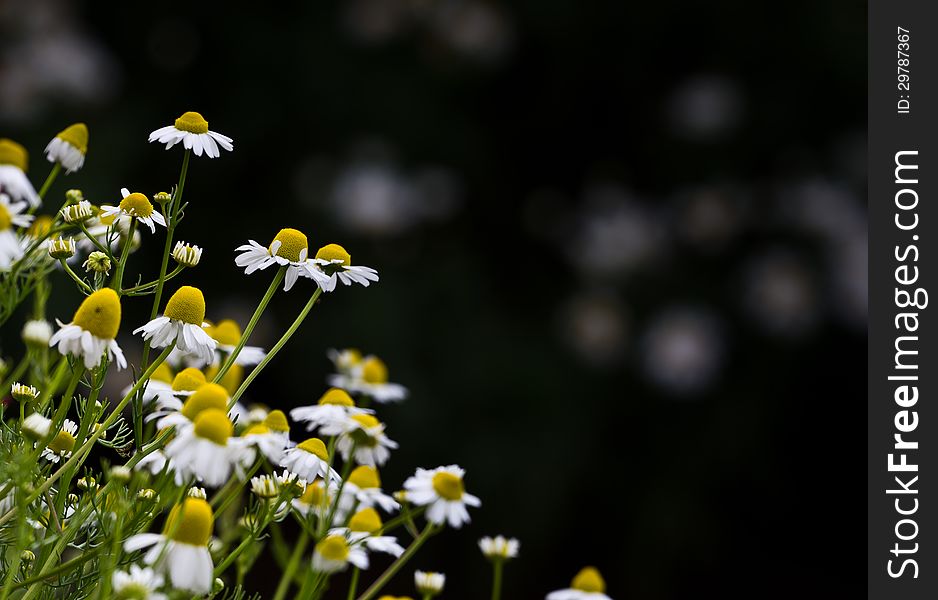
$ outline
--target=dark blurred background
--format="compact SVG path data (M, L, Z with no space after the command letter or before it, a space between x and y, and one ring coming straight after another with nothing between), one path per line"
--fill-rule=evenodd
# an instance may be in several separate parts
M86 121L92 134L85 169L58 181L47 204L57 206L66 187L80 187L94 203L116 203L121 186L152 195L175 184L183 151L146 143L147 135L189 109L203 112L211 128L235 139L235 151L216 160L193 159L185 192L191 208L177 235L206 249L201 265L178 280L205 288L210 319L248 318L273 273L243 276L233 263L233 249L250 238L266 244L282 226L303 228L314 247L339 241L359 263L379 269L380 284L330 294L250 392L250 400L284 408L315 401L325 388L326 348L353 346L382 356L413 397L381 412L401 448L382 472L386 488L396 489L415 467L457 463L468 469L467 488L484 499L469 528L441 535L387 590L412 595L412 568L442 570L449 577L445 598L487 598L490 573L475 544L479 536L501 533L521 538L521 558L507 569L504 598L536 598L563 586L584 563L601 568L613 598L856 596L860 591L862 444L867 312L865 173L866 8L864 2L690 2L415 0L232 4L212 2L115 3L7 0L0 5L0 131L31 150L31 176L38 187L49 170L41 151L52 135L73 121ZM290 294L279 294L251 343L272 346L308 297L302 281ZM146 320L150 302L126 303L122 345L132 358L140 346L127 333ZM155 275L163 239L159 231L132 260L130 270ZM77 299L65 294L50 301L50 317L68 319ZM260 570L249 586L269 594L274 584Z

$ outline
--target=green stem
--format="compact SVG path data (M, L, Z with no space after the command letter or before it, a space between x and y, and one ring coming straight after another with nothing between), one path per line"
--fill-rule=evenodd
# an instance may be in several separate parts
M154 281L129 288L126 288L121 291L121 295L143 295L150 292L147 291L155 287L159 284L159 280ZM177 265L177 267L163 278L164 283L170 280L180 273L186 268L182 265Z
M9 587L11 591L21 587L25 587L34 583L60 574L69 572L74 568L96 557L99 552L105 547L100 546L96 548L85 550L79 556L64 563L60 564L56 567L47 571L43 574L37 575L16 583Z
M137 223L137 219L133 218L127 233L114 277L113 277L111 286L115 291L120 292L124 271L130 252Z
M228 408L230 409L238 400L247 388L265 367L270 362L289 340L303 322L310 311L315 304L322 292L322 289L317 287L316 291L312 295L310 299L290 327L265 357L251 372L244 380L230 400ZM239 345L229 358L228 362L225 366L229 366L237 354L247 338L247 332L242 336ZM217 382L223 374L221 371L220 374L216 376L215 381Z
M500 600L501 596L502 581L502 577L504 562L504 560L496 558L493 562L493 585L492 589L491 600Z
M225 558L223 562L216 567L214 571L214 576L216 577L222 574L225 570L254 540L253 535L248 535L242 541L236 549Z
M399 558L397 558L373 584L357 599L360 600L369 600L377 595L380 591L390 580L414 555L426 541L435 531L435 527L432 523L428 523L424 529Z
M360 569L356 567L353 570L347 596L347 600L354 600L357 589L360 573Z
M5 397L9 392L13 383L18 381L29 365L29 356L27 352L7 378L5 379L0 387L0 398Z
M94 291L91 287L80 278L71 268L67 263L65 259L60 259L60 263L65 271L80 287L85 293L90 294Z
M285 570L282 575L274 596L272 600L283 600L288 592L293 576L297 569L304 552L310 540L310 537L307 531L303 529L298 540Z
M41 187L38 192L39 199L44 199L46 194L53 183L56 179L61 170L61 166L57 161L53 166L53 167L42 186Z
M84 223L79 222L78 225L81 230L89 241L101 252L105 254L109 259L114 260L113 254L109 248L104 245L93 235L89 232Z
M234 350L230 354L213 379L213 383L218 383L225 375L237 358L253 331L271 299L276 292L285 275L286 267L280 267L257 308L251 318ZM229 408L234 405L234 398L229 404Z

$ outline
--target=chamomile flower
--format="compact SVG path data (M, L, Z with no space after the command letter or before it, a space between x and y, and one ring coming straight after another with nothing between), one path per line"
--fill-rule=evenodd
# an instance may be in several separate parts
M156 223L166 228L166 222L164 216L155 210L149 199L142 193L132 193L126 188L121 189L122 200L118 206L106 205L101 205L101 217L108 217L121 216L135 218L146 225L154 234Z
M341 374L351 374L362 361L363 357L360 350L353 348L345 349L328 349L327 356L334 365L337 372Z
M39 320L30 320L25 323L21 336L26 345L39 348L47 348L50 339L53 333L52 326L48 321L41 319Z
M10 196L4 193L0 193L0 270L8 270L13 263L21 259L24 253L23 246L14 231L13 227L28 227L33 220L33 216L23 212L27 207L26 203L20 202L12 202Z
M32 207L38 207L42 202L26 174L28 167L28 153L23 146L11 140L4 138L0 138L0 190L16 201L25 201Z
M177 432L175 438L166 445L165 453L173 462L174 469L186 475L194 475L207 486L218 487L227 481L230 476L235 458L235 454L229 440L233 433L233 426L224 410L210 408L200 412L193 420L193 426Z
M35 439L42 439L48 436L51 426L51 420L45 417L41 414L37 412L29 415L24 419L22 426L22 432L28 437Z
M344 460L349 460L350 456L354 456L354 460L360 465L375 466L383 466L390 456L390 449L397 449L398 443L390 439L384 433L385 425L369 414L356 414L349 417L345 431L337 440L336 447L341 453Z
M337 472L329 466L329 455L324 443L319 438L310 438L289 449L284 452L279 464L309 481L313 481L318 477L332 481L338 481L340 478Z
M60 354L81 357L86 368L90 369L98 366L106 353L116 362L118 370L124 368L126 363L123 353L115 340L120 325L121 309L119 297L112 288L101 288L85 298L75 313L71 323L65 324L57 320L60 328L50 339L49 346L57 346Z
M166 347L174 342L179 350L197 356L201 361L209 362L213 359L216 343L204 330L205 305L204 296L198 288L187 286L181 286L168 301L163 315L134 330L134 335L143 331L143 338L150 341L152 346L157 348Z
M161 429L174 426L179 430L188 428L192 426L196 417L204 410L213 409L225 411L229 400L228 392L221 386L213 383L204 383L198 385L198 377L194 375L195 369L190 370L186 369L176 376L174 384L184 379L189 381L198 386L184 401L180 408L176 409L170 404L166 410L156 414L159 418L156 425ZM192 373L192 378L187 376Z
M516 558L520 547L519 541L514 538L506 538L503 536L499 535L494 537L484 537L480 539L478 543L481 551L485 557L491 560L504 560Z
M363 359L346 373L331 374L328 380L329 385L342 388L354 393L359 393L370 397L379 403L396 402L405 399L408 394L407 388L399 384L388 382L388 369L384 362L376 356L370 355Z
M315 571L321 573L333 573L345 570L349 563L360 569L367 569L369 565L367 553L359 547L351 546L345 536L337 534L330 534L323 538L315 547L312 559L312 566Z
M314 277L326 293L335 290L336 282L340 281L346 286L357 283L365 287L369 286L371 282L377 282L379 278L376 270L369 267L351 265L351 258L348 252L341 246L337 244L329 244L320 248L312 262L315 264L314 271L325 275L325 282L322 277Z
M329 533L344 535L353 546L360 546L370 551L390 554L395 557L399 557L404 552L404 548L397 543L396 537L379 535L383 525L380 515L372 508L364 508L353 515L349 521L347 528L334 529Z
M211 591L214 565L208 547L213 528L213 514L210 505L203 499L189 497L171 510L161 534L146 533L134 535L125 541L124 548L128 553L150 547L143 559L146 564L154 566L159 572L168 574L173 587L199 594L205 594Z
M356 505L360 508L370 508L377 505L387 512L392 512L400 508L399 503L392 497L382 492L380 479L377 469L371 466L360 465L349 474L342 491L342 499L339 506L346 512Z
M346 391L336 388L331 388L325 392L316 405L298 407L291 410L290 415L295 421L306 421L308 431L319 429L321 434L325 436L331 436L341 434L347 429L350 416L360 414L372 414L372 410L356 407L354 402Z
M217 350L228 355L234 351L242 336L242 331L237 322L225 318L207 330L210 336L217 341ZM244 345L235 360L235 364L243 366L254 366L261 362L267 354L262 347Z
M446 576L442 573L432 572L425 572L417 570L414 575L415 586L419 594L432 597L438 595L444 590Z
M147 141L165 144L167 150L181 142L185 149L193 151L196 156L201 156L204 150L205 155L210 158L216 158L220 156L219 146L228 151L233 151L233 140L226 136L208 129L208 123L199 112L188 111L175 120L174 125L163 127L152 132Z
M45 149L46 157L49 162L60 164L65 169L67 174L79 170L83 166L87 149L89 136L87 126L83 123L76 123L59 132L49 143Z
M465 471L455 464L430 470L418 468L415 475L408 478L404 484L407 500L418 506L427 505L426 517L429 522L439 525L448 522L451 527L458 528L471 521L466 506L478 507L482 504L479 498L465 492L463 478Z
M198 265L201 259L202 250L199 246L186 243L182 241L178 241L173 249L172 254L175 261L182 266L192 268Z
M312 514L321 519L326 518L331 510L331 504L334 499L338 489L338 485L331 481L327 487L323 480L316 480L318 481L308 482L302 494L297 498L292 501L292 505L295 510L305 517L307 517Z
M309 250L307 236L303 233L295 229L286 228L279 231L269 246L265 248L252 239L247 244L240 246L235 251L241 253L235 260L236 265L245 268L245 274L249 275L258 270L262 270L274 265L287 267L284 282L284 291L289 291L301 276L315 279L320 286L327 284L328 279L320 270L316 269L308 257Z
M21 403L34 401L38 397L40 392L35 386L14 382L11 387L10 391L11 395L16 401Z
M250 425L242 432L240 440L245 451L240 460L242 466L247 467L253 464L256 459L256 453L255 448L261 452L271 463L278 464L282 459L285 451L291 444L289 437L289 425L283 412L279 410L274 410L267 415L263 422Z
M64 207L60 210L60 214L64 223L83 223L94 216L94 210L90 202L86 200L81 200L76 203Z
M153 372L143 388L143 393L142 397L144 405L155 400L158 406L160 405L160 398L167 397L174 399L172 395L172 384L174 377L172 370L164 360ZM129 384L122 392L123 395L128 394L133 386Z
M69 458L76 443L76 436L78 428L76 423L70 420L66 419L63 424L62 428L55 437L43 450L41 456L47 460L54 463L58 463L61 458Z
M128 571L116 570L112 577L112 591L115 598L122 598L140 600L166 600L167 596L156 591L163 586L163 577L148 567L142 568L132 563Z
M555 591L550 593L546 596L546 600L611 600L611 598L605 594L605 582L597 569L593 567L585 567L574 577L570 588Z

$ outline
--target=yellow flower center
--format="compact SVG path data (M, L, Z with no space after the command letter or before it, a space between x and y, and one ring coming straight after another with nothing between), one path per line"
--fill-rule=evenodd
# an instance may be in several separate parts
M9 229L12 224L12 217L9 211L4 204L0 204L0 231Z
M240 340L242 332L238 324L232 320L227 319L221 321L212 328L210 335L219 343L224 345L233 346L237 345Z
M341 266L350 266L351 260L349 253L341 246L337 244L329 244L319 249L315 258L330 261L337 260L341 260Z
M381 484L378 472L374 467L363 465L355 468L348 477L348 482L352 483L361 489L381 488Z
M598 570L594 567L584 567L574 578L571 585L573 589L591 593L605 593L605 583Z
M388 371L384 362L379 358L372 356L365 360L362 366L362 377L365 382L372 384L384 384L388 382Z
M316 545L316 550L324 559L332 561L340 561L344 562L347 558L349 553L349 547L345 538L339 535L330 535Z
M324 505L325 501L324 487L320 481L312 484L307 485L303 493L300 497L300 501L310 506L319 506Z
M171 387L173 391L195 391L207 383L207 377L198 369L190 367L181 371L173 378Z
M386 595L384 595L380 597L379 596L378 600L412 600L412 598L410 597L397 597Z
M380 426L380 421L372 415L366 414L357 414L359 415L354 415L350 418L357 422L365 429L372 429L376 427Z
M328 462L329 458L328 452L324 443L319 438L310 438L298 444L297 448L303 450L316 456L322 460Z
M28 153L23 146L7 138L2 138L0 141L0 164L7 164L15 166L25 172L28 166Z
M121 307L119 298L116 292L110 288L102 288L85 298L73 316L73 323L98 338L112 341L116 336L120 325L121 315Z
M464 485L461 478L448 472L442 471L437 473L433 476L432 483L433 488L441 498L452 501L460 500L464 492Z
M233 432L233 426L224 410L209 408L199 413L194 420L194 432L196 436L210 440L219 445L223 446L227 445L228 438L232 436Z
M201 498L187 497L182 504L177 505L171 510L164 526L163 532L174 540L180 542L196 546L206 546L211 536L213 527L213 512L208 502Z
M133 216L144 218L150 217L154 211L153 207L149 200L144 194L135 192L130 194L121 200L119 207L122 211Z
M265 434L270 433L270 429L266 425L258 423L250 426L242 433L242 437L246 437L252 435L261 435Z
M354 407L355 405L354 401L346 391L338 388L330 388L320 399L318 403L320 405L337 405L349 407Z
M186 323L201 326L204 320L205 312L205 303L203 294L199 289L191 286L181 286L168 301L164 313L166 317Z
M199 112L188 111L175 120L174 127L179 130L197 134L203 134L208 132L208 123Z
M281 244L277 251L271 253L293 262L299 262L306 259L308 252L308 243L307 236L298 230L289 228L281 229L274 239L274 242L279 241Z
M349 521L349 529L354 532L364 532L372 534L380 530L383 525L381 518L374 508L366 508L356 513Z
M224 388L217 384L211 383L206 383L197 389L185 402L181 410L182 414L193 421L202 411L209 410L226 410L229 397Z
M279 432L289 432L289 423L283 411L279 410L273 410L265 417L264 424L272 430Z
M151 597L150 588L142 583L131 582L124 585L116 595L114 596L115 600L145 600Z
M59 132L56 137L68 143L80 151L81 154L86 154L87 150L89 134L87 126L83 123L76 123Z
M160 381L166 383L173 383L174 377L172 370L166 362L162 362L157 368L150 377L151 380Z
M234 362L218 383L227 390L230 396L235 393L243 379L244 371L244 367ZM221 367L212 365L206 369L206 378L212 381Z
M28 235L33 238L39 238L45 236L51 229L54 222L52 217L48 215L39 215L33 222L27 231Z
M47 447L56 454L61 455L61 454L71 452L76 442L74 436L65 430L60 430L56 436L48 445Z

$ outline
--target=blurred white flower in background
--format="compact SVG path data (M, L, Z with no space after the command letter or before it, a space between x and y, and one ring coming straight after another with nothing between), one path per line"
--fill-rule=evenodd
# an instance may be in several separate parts
M672 93L667 103L667 113L672 131L678 136L693 141L705 142L719 140L733 131L741 122L745 107L745 99L736 82L721 75L711 74L698 74L678 86Z
M715 316L703 308L680 307L667 309L651 318L642 338L642 350L638 353L645 374L650 380L664 390L679 395L688 395L702 391L713 382L724 362L725 345L721 328Z
M764 331L777 336L795 338L809 333L817 323L819 317L818 294L813 273L803 261L790 251L777 250L755 258L747 266L743 275L742 288L744 309Z
M584 291L576 294L562 306L560 318L561 338L574 350L581 360L597 367L606 367L615 365L621 360L626 346L629 326L625 308L613 292L601 291Z

